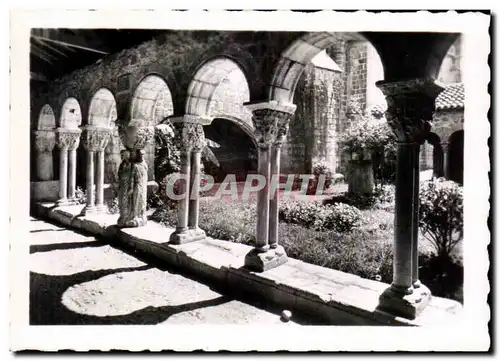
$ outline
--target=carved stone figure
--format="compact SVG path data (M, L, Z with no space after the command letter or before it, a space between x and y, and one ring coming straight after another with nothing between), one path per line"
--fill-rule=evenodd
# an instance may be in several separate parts
M130 177L128 187L128 199L129 217L125 223L125 227L138 227L146 225L147 221L147 216L146 212L147 206L147 192L148 166L144 159L144 151L142 150L136 150L130 170Z
M129 190L131 174L131 170L130 151L126 149L121 151L121 157L122 161L119 167L118 174L119 185L118 190L118 199L120 215L117 224L123 227L126 223L128 221L130 212L129 207Z

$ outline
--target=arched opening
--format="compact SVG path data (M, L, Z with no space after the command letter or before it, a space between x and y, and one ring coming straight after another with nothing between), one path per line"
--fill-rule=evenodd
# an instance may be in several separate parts
M383 64L374 46L360 34L350 33L333 33L322 32L307 34L298 39L284 51L273 73L269 94L269 99L284 102L292 102L298 106L291 120L287 138L282 148L281 167L283 172L294 173L311 172L315 163L326 162L334 172L347 174L347 162L348 156L341 151L338 141L340 136L352 122L360 121L360 117L369 116L375 111L381 113L381 118L387 106L384 95L375 83L384 78Z
M449 179L454 181L460 184L463 184L464 160L464 131L460 130L452 134L449 139L448 160L448 169Z
M420 148L420 172L421 170L420 181L428 180L433 177L442 177L444 174L443 165L444 167L443 158L443 153L439 136L434 133L430 133L425 141Z
M50 181L58 178L59 170L57 166L59 159L59 153L55 145L56 141L56 136L54 132L56 125L56 120L54 112L52 108L49 104L45 104L41 109L37 120L35 132L31 134L30 171L30 179L33 181ZM53 145L54 145L50 152L47 150ZM38 146L34 145L39 142Z
M64 102L61 111L60 121L59 123L61 128L73 129L77 128L81 125L82 119L81 109L78 101L75 98L71 97Z
M228 114L246 120L251 124L251 114L242 104L249 100L249 89L246 77L240 66L234 61L228 58L223 57L213 59L206 62L197 70L188 88L188 94L186 104L186 114L190 114L215 117L222 114Z
M165 119L174 114L173 103L170 90L164 79L157 75L152 74L147 76L140 82L135 91L132 100L130 114L130 121L128 125L143 126L155 126L159 124ZM148 166L148 181L153 181L155 178L155 157L156 151L155 142L151 141L145 148L145 159Z
M130 114L130 121L129 125L148 126L154 126L160 123L164 119L174 113L172 98L169 88L165 80L158 75L153 74L143 78L135 90L132 100Z
M119 165L121 161L120 155L121 145L116 124L117 114L117 107L115 97L109 89L105 88L99 88L94 94L90 102L88 120L88 125L105 128L109 128L111 133L110 139L105 149L104 164L104 184L113 184L118 182L117 175ZM79 155L82 164L86 164L86 159L85 152L81 151ZM79 183L84 184L85 174L80 170Z
M215 118L210 125L204 126L205 137L221 145L219 148L213 148L212 151L217 159L219 167L207 160L203 160L205 173L212 175L216 183L222 182L228 174L235 174L237 182L244 182L248 173L256 173L257 167L257 150L254 138L250 132L234 121L222 118Z
M46 104L42 108L39 115L37 125L37 130L52 129L56 128L56 121L53 109L50 105Z

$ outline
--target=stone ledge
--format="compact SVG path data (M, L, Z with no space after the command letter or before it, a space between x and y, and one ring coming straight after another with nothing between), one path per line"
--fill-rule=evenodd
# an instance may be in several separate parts
M208 238L200 241L178 245L168 244L169 239L174 230L151 221L144 227L119 229L115 226L117 215L99 215L79 216L83 206L54 207L54 203L39 203L34 207L37 213L74 228L82 229L93 234L110 237L111 243L126 245L205 279L221 283L226 286L255 295L291 310L298 310L326 320L335 325L404 325L419 326L436 325L459 321L462 307L458 302L433 296L429 304L417 318L411 320L391 315L379 309L379 298L389 285L289 258L287 263L264 272L252 272L245 267L245 257L254 249L250 246Z

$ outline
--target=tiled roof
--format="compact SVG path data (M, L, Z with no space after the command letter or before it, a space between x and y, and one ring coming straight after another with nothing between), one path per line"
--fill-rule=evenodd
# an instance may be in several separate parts
M462 82L457 84L449 85L440 93L436 100L436 110L460 109L464 107L464 87Z

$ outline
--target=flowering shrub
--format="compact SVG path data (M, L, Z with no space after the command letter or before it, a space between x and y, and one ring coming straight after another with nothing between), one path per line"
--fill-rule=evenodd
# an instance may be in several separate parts
M460 185L452 181L446 180L443 178L437 178L422 183L420 189L419 222L423 235L432 243L436 250L438 258L449 258L452 250L463 239L463 191Z
M77 204L86 204L87 193L81 187L77 187L75 191L75 200Z
M107 200L106 204L107 208L107 213L110 214L117 214L121 211L119 209L118 198L114 197L116 198L114 198Z
M330 164L325 161L321 161L313 164L313 172L314 178L311 182L309 193L315 194L317 189L320 175L324 175L325 178L324 189L328 189L332 185L333 181L333 177L335 173Z
M357 208L344 204L323 205L319 202L284 201L280 203L279 212L280 221L297 224L320 231L325 230L334 230L338 232L348 232L360 225L361 219L361 213Z
M361 153L364 151L374 152L384 148L394 142L395 137L390 127L386 121L376 120L366 118L362 118L358 121L353 123L342 135L340 139L340 143L344 151L351 153Z

